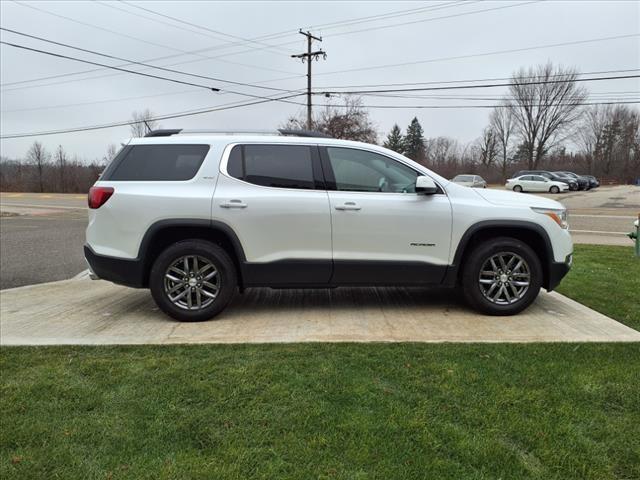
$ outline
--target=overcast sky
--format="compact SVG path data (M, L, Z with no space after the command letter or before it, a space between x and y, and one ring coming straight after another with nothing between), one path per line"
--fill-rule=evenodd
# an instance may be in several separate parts
M586 72L640 69L640 1L529 1L339 2L158 2L154 1L62 2L18 2L1 0L1 27L140 62L166 57L151 63L195 74L286 90L306 89L306 66L289 56L306 50L306 40L296 32L302 27L322 36L324 42L313 46L325 50L328 58L313 63L315 87L506 78L516 69L550 61ZM1 131L5 135L71 128L130 120L133 111L147 109L159 115L256 100L226 90L257 96L279 95L283 92L134 67L124 67L223 90L217 93L201 88L116 71L1 45ZM371 108L370 113L382 139L395 122L403 128L417 115L428 137L444 135L466 142L478 137L487 120L490 109L417 109L414 105L456 105L489 104L504 92L504 88L437 92L439 96L464 98L411 98L363 97L365 105L406 105L401 109ZM272 129L305 109L299 105L274 102L160 122L163 128ZM108 145L129 138L128 125L110 129L38 137L51 152L60 143L70 152L90 160L104 156ZM596 99L640 99L640 86L638 79L585 83ZM112 65L124 64L120 62L2 31L2 41ZM1 155L21 158L35 138L1 140ZM630 37L554 47L548 45L636 34ZM414 9L402 15L354 21L361 18ZM341 101L317 96L313 102ZM245 41L279 33L265 40ZM305 96L291 99L304 104ZM157 14L182 20L191 26Z

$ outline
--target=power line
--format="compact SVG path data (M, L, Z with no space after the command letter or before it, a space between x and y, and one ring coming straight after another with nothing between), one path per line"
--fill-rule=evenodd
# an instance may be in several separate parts
M510 75L509 77L498 77L477 79L436 81L420 82L385 83L381 84L362 84L352 85L330 86L323 86L317 88L324 90L347 88L369 88L382 87L405 86L433 85L446 84L473 83L477 82L498 81L507 81L513 79ZM632 69L604 70L599 71L583 72L576 73L580 76L589 75L595 75L617 73L626 73L640 71L640 68L636 68ZM567 74L553 74L549 77L565 76ZM538 78L534 75L532 76L526 76L520 78Z
M388 13L355 18L351 19L323 24L313 25L306 28L311 29L319 29L326 30L338 28L341 28L348 25L353 25L363 23L369 23L387 19L410 15L413 15L427 11L432 11L456 7L463 4L466 5L480 2L482 0L456 0L428 6L404 10L388 12Z
M236 102L203 109L186 111L156 116L145 120L150 121L158 121L191 116L220 111L250 106L276 101L285 101L301 95L299 94L278 97L266 98L265 99L241 103ZM11 139L71 133L112 128L140 123L139 121L128 120L106 124L88 126L57 130L1 135L0 139ZM288 102L303 106L304 104L297 102Z
M125 62L128 64L132 64L177 74L190 76L198 78L248 87L258 88L275 91L285 92L289 93L292 90L281 89L273 87L267 87L241 82L234 81L182 71L174 69L149 64L95 51L56 41L14 30L2 27L0 29L14 34L61 46L91 54Z
M342 94L351 95L364 95L370 93L387 93L400 92L423 91L433 91L450 90L467 89L486 88L507 87L515 85L535 85L555 83L584 82L594 81L617 80L636 78L640 78L640 75L627 75L625 76L617 76L586 78L578 78L551 80L545 80L529 82L507 83L479 84L473 85L451 86L427 87L396 89L366 90L336 91L331 91L315 92L316 94L327 95L338 95Z
M180 55L174 55L160 58L169 58L186 54L198 56L204 59L210 59L225 62L227 60L220 60L220 56L224 56L240 54L255 50L255 49L229 53L212 57L201 55L199 53L214 49L228 48L233 45L228 44L218 45L203 49L195 50L191 52L179 49L173 46L161 44L142 39L134 36L119 32L90 23L81 21L67 16L62 15L31 5L12 0L15 4L38 11L45 14L66 20L74 23L106 32L115 35L119 36L165 49L173 50L180 53ZM254 65L244 64L237 62L229 62L252 68L263 69ZM283 73L283 71L278 72Z
M97 3L105 7L131 15L174 28L210 38L220 39L209 34L170 23L136 12L131 11L111 4L109 1L102 1L98 0ZM210 57L198 54L202 49L191 51L176 50L192 55L197 55L205 59L210 59L233 65L279 73L286 73L290 74L293 73L279 69L232 61L227 59L223 59L218 56ZM208 50L215 48L222 49L230 48L237 45L241 45L241 42L231 42L225 41L225 43L209 48ZM144 60L148 62L153 60Z
M447 95L443 96L437 95L412 95L396 94L372 93L370 94L366 94L367 97L386 98L397 99L418 99L441 100L453 100L476 101L480 102L487 101L502 101L511 97L499 96L465 96ZM640 98L640 91L629 94L622 94L614 95L610 94L602 95L594 95L589 92L589 97L593 97L595 100L606 101L614 101L619 99L626 100L637 97Z
M374 27L370 27L358 30L352 30L333 34L332 36L338 36L347 35L366 32L374 30L379 30L396 27L428 22L438 20L458 17L499 10L518 7L534 3L538 3L543 0L533 0L516 4L506 5L467 12L438 17L423 19Z
M421 60L401 63L380 65L367 67L361 67L335 71L324 72L317 75L329 75L359 71L372 70L429 63L444 61L464 59L510 53L514 53L538 49L553 48L563 46L600 42L640 36L640 33L629 34L575 41L525 47L521 48L487 52L464 55Z
M68 56L61 54L46 51L4 41L0 41L0 44L2 44L25 50L56 57L74 61L103 67L116 70L127 73L176 83L206 89L212 91L218 91L221 89L200 84L197 84L155 75L121 68L100 63Z
M369 22L378 20L378 17L407 15L420 11L450 8L458 5L463 2L459 1L434 5L417 9L404 10L344 21L340 21L320 25L329 28L333 25L337 25L343 23ZM18 82L7 83L0 86L7 86L30 82L70 76L98 71L101 69L95 69L79 72L74 72ZM29 5L25 5L14 0L14 3L30 8L77 23L87 26L104 30L104 28L100 27L63 16ZM287 31L264 35L251 40L259 40L280 38L290 35L295 32ZM184 53L182 54L197 55L202 52L210 50L214 48L226 48L225 45L207 48L190 51L182 51L171 47L163 46ZM206 59L220 60L221 57L227 55L217 55L219 56L209 57L203 56L203 58L198 60L191 60L170 64L165 66L173 66L197 62ZM167 56L143 60L146 62L154 61L176 57L181 55L171 55ZM106 30L110 33L127 37L135 40L144 41L138 38L116 32L110 30ZM293 41L274 45L279 46L290 45L297 42ZM232 46L240 44L238 42L226 44L226 46ZM230 62L232 63L244 66L250 66L237 62ZM105 5L115 9L125 11L111 5ZM234 53L239 55L248 51L243 51ZM55 85L60 83L51 83L43 86ZM283 78L285 79L298 78L297 76ZM22 88L14 88L6 91L18 90ZM475 3L476 0L464 3ZM274 70L272 69L266 68L266 70ZM31 87L21 87L24 88L33 88ZM127 66L127 64L118 66ZM251 66L257 68L262 67Z
M177 92L170 92L158 94L137 96L125 97L114 99L109 99L85 102L66 104L47 105L43 106L8 110L2 110L1 113L11 113L32 111L56 109L61 109L73 107L94 105L99 104L112 103L142 99L159 97L164 96L200 93L200 90L195 90L191 89Z
M248 43L258 45L265 48L266 50L275 49L288 54L289 52L275 46L271 45L255 40L248 39L234 35L228 34L203 26L187 21L168 15L160 13L150 9L133 4L123 0L119 0L120 2L137 9L183 24L187 25L216 34L221 35Z
M382 109L475 109L480 108L484 109L489 108L508 108L508 106L501 104L496 104L494 105L362 105L363 108ZM580 106L607 105L636 104L640 104L640 100L635 100L631 101L599 102L573 103L565 103L544 105L527 105L531 107ZM332 104L321 104L317 106L333 108L348 108L348 105Z
M405 10L393 11L381 14L355 18L327 23L318 25L309 25L302 30L309 30L317 28L327 29L338 28L344 24L373 22L380 20L386 17L404 16L421 12L433 10L438 10L444 8L450 8L462 3L476 3L482 0L455 0L457 1L446 2L439 4L423 7ZM295 30L286 30L264 35L254 38L254 40L271 40L286 37L299 32ZM275 46L286 45L284 44L279 44ZM291 44L295 42L290 42L286 44Z
M86 60L33 48L4 41L0 41L0 44L8 45L13 47L57 57L104 67L133 74L167 81L206 89L213 91L220 91L219 88L202 85L150 74L108 65ZM225 92L238 95L245 96L250 98L263 99L268 98L263 96L257 95L225 89ZM286 91L287 93L291 93L293 91ZM281 100L283 101L288 103L287 100Z

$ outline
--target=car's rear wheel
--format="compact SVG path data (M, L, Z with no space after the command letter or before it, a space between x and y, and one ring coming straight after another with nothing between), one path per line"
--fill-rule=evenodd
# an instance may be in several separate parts
M201 240L186 240L174 244L161 253L154 263L150 273L149 283L152 295L156 303L161 310L177 320L191 322L209 320L222 311L233 297L237 286L237 275L233 262L225 250L213 243Z
M509 237L500 237L482 243L472 251L463 267L462 278L462 284L466 300L473 308L490 315L511 315L519 313L530 305L536 298L542 285L543 275L542 267L539 259L535 252L525 242Z
M557 186L552 186L549 191L551 192L549 193L555 194L559 193L560 190L559 189Z
M522 192L523 190L521 186L520 185L516 185L513 187L513 191L516 192Z

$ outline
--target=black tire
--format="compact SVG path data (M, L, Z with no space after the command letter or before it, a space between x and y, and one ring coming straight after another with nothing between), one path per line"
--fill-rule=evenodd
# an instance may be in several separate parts
M461 281L465 299L471 307L485 314L503 316L516 314L527 308L536 298L542 285L543 277L543 272L540 260L534 251L526 244L518 239L507 237L498 237L484 242L474 248L467 258L463 266ZM517 255L526 262L530 276L528 289L524 290L522 297L509 304L501 304L495 303L488 299L483 292L480 282L480 272L487 261L494 256L504 252Z
M523 191L522 187L519 185L517 185L513 187L513 191L519 193Z
M560 192L559 188L556 186L552 186L549 191L553 194L556 194Z
M237 289L237 272L232 260L226 251L217 245L203 240L184 240L171 245L158 256L151 269L149 281L150 290L155 302L162 311L176 320L187 322L196 322L209 320L217 315L226 307L233 297ZM165 291L165 274L173 264L184 256L196 256L211 263L217 271L216 277L219 287L217 294L210 304L196 310L189 310L172 302ZM191 298L192 293L187 293Z

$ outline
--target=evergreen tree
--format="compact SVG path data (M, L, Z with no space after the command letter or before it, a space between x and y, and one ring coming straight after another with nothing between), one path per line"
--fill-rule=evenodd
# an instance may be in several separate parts
M405 147L404 143L404 139L400 127L396 124L394 124L383 145L384 147L399 153L404 153Z
M425 140L423 136L423 129L415 116L407 128L404 145L404 154L411 159L420 163L424 163L425 159Z

